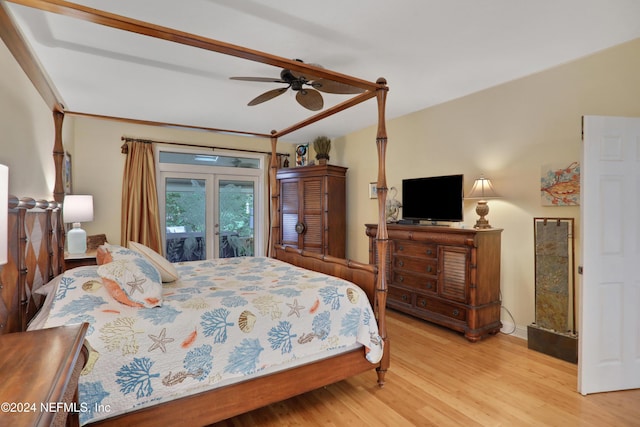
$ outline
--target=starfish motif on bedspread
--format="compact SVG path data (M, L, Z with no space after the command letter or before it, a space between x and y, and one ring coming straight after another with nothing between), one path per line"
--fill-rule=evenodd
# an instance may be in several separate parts
M152 339L154 342L148 350L149 353L154 350L159 348L163 353L166 353L166 344L174 341L174 339L166 337L166 328L163 328L160 334L157 336L149 334L148 337Z
M304 309L305 307L298 304L297 299L294 299L294 303L292 304L287 303L287 304L291 309L287 316L292 316L294 313L299 319L300 315L300 310Z
M140 292L140 293L144 293L144 290L142 286L145 283L146 279L142 278L135 278L135 276L134 275L134 280L126 283L130 288L131 286L131 290L130 294L133 295L133 294L136 290Z

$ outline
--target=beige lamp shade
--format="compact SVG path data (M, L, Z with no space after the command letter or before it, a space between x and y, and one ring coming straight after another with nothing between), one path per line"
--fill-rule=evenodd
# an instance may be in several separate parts
M499 197L493 186L491 182L488 178L481 177L476 179L471 190L470 194L465 197L468 199L481 199L494 198Z

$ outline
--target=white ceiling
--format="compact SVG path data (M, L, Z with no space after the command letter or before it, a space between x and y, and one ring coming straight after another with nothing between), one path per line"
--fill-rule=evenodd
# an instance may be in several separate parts
M312 2L296 0L91 0L79 4L284 57L319 64L328 69L370 81L385 76L389 85L387 119L400 116L543 70L639 37L640 0L327 0ZM101 26L80 20L10 3L5 4L52 81L68 111L204 127L269 133L271 129L280 130L311 115L289 93L251 108L245 105L258 94L284 85L228 80L232 76L279 77L279 68ZM371 100L286 137L295 142L307 141L320 134L336 137L372 125L377 121L376 100ZM350 96L323 94L326 107L346 99Z

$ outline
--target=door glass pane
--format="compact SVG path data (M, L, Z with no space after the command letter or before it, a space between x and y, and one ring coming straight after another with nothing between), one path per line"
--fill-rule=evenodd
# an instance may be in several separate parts
M219 258L225 258L243 256L254 256L254 245L254 181L220 180L218 187L219 225Z
M166 256L169 261L174 262L201 260L206 258L206 243L205 239L206 223L206 207L205 180L197 179L167 178L165 183L166 237Z
M241 168L260 169L260 160L256 158L252 158L236 156L228 156L208 154L197 154L160 151L159 159L160 163L169 163L189 165L199 165L217 167L228 167Z

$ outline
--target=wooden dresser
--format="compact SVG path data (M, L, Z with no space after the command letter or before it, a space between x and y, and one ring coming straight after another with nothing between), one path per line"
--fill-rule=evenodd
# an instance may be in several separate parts
M26 332L11 333L0 336L0 379L2 383L0 390L0 400L3 406L0 412L0 426L42 426L79 425L78 412L83 409L78 400L77 386L79 375L87 360L88 352L83 345L88 323L74 325L58 327Z
M500 290L501 229L480 230L433 226L388 224L389 247L388 284L389 290L386 306L464 333L468 341L477 341L487 334L496 334L501 328L500 316L501 312ZM370 263L374 263L377 258L375 239L378 225L366 225L366 233L370 240Z
M344 258L346 253L346 168L327 164L322 165L280 169L277 173L277 177L280 195L279 204L280 230L279 240L280 244L336 257Z

